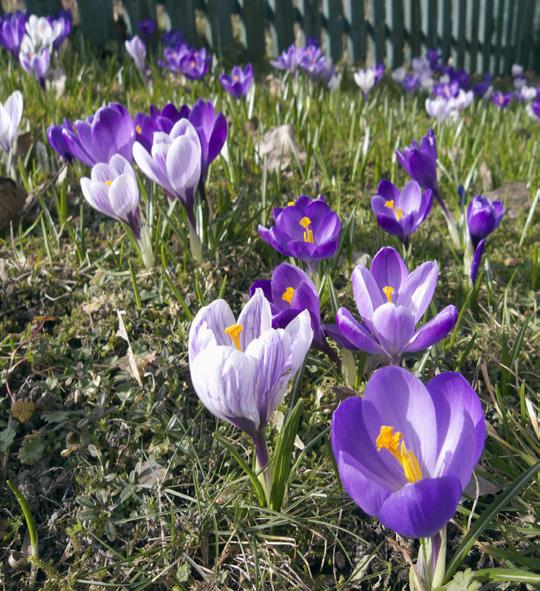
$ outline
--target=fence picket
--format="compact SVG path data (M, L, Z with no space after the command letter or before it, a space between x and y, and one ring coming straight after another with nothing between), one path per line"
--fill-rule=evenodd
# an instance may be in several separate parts
M515 8L517 3L511 0L509 3L506 22L506 35L504 67L503 73L510 73L512 64L514 63L515 49L514 24L514 18Z
M81 31L86 39L90 40L94 45L102 47L107 43L115 38L115 28L113 18L113 13L112 0L78 0L78 5Z
M62 8L61 0L25 0L25 4L27 11L38 16L45 16L54 14Z
M321 4L320 0L300 0L300 10L302 15L303 29L305 39L314 38L319 40L321 33Z
M485 4L484 25L483 53L482 64L482 70L486 72L490 71L491 56L493 51L492 43L493 33L493 24L494 0L486 0Z
M385 6L384 2L374 2L374 22L375 44L375 61L378 63L384 63L386 55L386 42L385 27L386 21Z
M443 19L442 49L443 55L443 60L446 62L449 58L451 54L452 44L452 0L444 0L443 11L442 19Z
M480 0L473 0L472 13L471 30L470 57L469 67L471 72L476 72L477 64L479 41L480 10Z
M246 41L248 57L252 61L257 62L263 59L266 53L265 40L265 4L264 0L244 0L242 14L245 25Z
M232 26L231 16L233 7L231 0L208 0L207 7L207 15L210 27L211 39L211 46L219 53L227 56L231 56L234 48Z
M195 17L196 0L164 0L164 4L171 21L172 28L181 31L186 41L192 44L197 44L198 40Z
M340 60L343 52L343 36L344 26L342 6L341 0L324 0L323 5L324 14L326 22L326 27L327 45L329 48L331 57L335 61Z

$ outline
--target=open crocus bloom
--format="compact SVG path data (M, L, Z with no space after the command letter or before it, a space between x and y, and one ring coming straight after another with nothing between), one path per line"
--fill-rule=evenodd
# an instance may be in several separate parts
M120 155L114 155L108 164L98 163L91 169L91 178L81 178L81 186L83 194L90 205L102 213L112 218L123 221L130 226L136 239L140 239L141 233L138 186L135 174L129 162Z
M21 120L23 109L23 96L19 90L13 92L3 105L0 102L0 146L4 151L9 152L13 147L16 141L18 134L18 128Z
M230 75L224 73L220 75L219 79L221 84L225 91L235 98L240 98L246 96L253 84L254 77L253 74L253 68L251 64L248 64L244 67L238 66L234 66Z
M423 192L417 182L413 180L409 181L401 191L388 180L384 179L379 183L376 195L372 197L371 204L379 225L388 233L397 236L406 243L410 235L415 232L426 218L432 208L433 194L430 188Z
M274 208L273 213L275 223L273 227L269 229L259 225L258 229L260 237L282 255L294 257L309 262L316 261L334 256L338 248L341 223L337 214L328 207L325 198L321 196L315 199L302 195L295 202L291 202L284 208Z
M487 197L480 195L476 195L469 204L467 210L467 225L472 239L475 246L481 239L485 238L497 228L504 217L505 211L504 205L502 201L496 200L492 201Z
M273 329L270 305L261 290L257 289L236 320L228 304L223 299L216 300L199 311L191 326L189 336L189 359L192 382L196 393L208 410L217 417L231 423L249 434L257 445L263 438L264 428L271 414L282 400L289 382L301 366L312 340L312 330L308 311L303 311L284 329Z
M323 345L325 340L321 325L320 310L320 300L315 286L306 273L297 267L287 263L283 263L274 269L271 280L259 280L254 282L250 288L250 294L253 295L260 287L271 306L273 328L284 328L305 309L310 314L314 345Z
M363 398L351 397L344 401L334 413L331 428L331 442L342 484L355 503L368 514L377 518L386 526L403 536L421 538L433 536L449 521L456 511L460 498L482 453L486 435L484 416L478 396L459 372L442 372L425 385L412 374L399 367L385 367L376 371L367 384Z
M397 363L403 353L421 351L443 339L454 328L458 315L455 305L449 305L428 322L416 330L416 325L422 317L431 302L438 278L438 266L436 261L426 262L421 265L410 274L401 256L392 247L385 247L376 254L369 269L359 264L352 273L354 299L363 322L358 322L346 308L339 308L336 318L338 328L346 339L357 348L367 352L385 355L393 363Z

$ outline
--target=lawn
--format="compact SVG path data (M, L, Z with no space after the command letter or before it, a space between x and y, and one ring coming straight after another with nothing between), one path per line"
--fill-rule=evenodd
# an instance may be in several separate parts
M537 311L540 236L533 204L540 182L540 125L517 100L505 109L478 98L453 122L437 123L425 113L425 93L405 93L388 74L365 100L349 71L333 91L302 76L288 76L263 64L254 68L256 81L249 99L230 97L219 84L220 62L204 80L190 82L151 65L152 85L146 85L127 55L97 59L68 47L61 58L66 80L45 91L4 53L1 100L20 89L25 101L15 176L30 197L28 206L0 236L0 364L3 395L0 400L0 450L2 477L17 486L34 521L39 545L33 558L27 522L13 491L0 486L1 588L15 591L29 587L52 590L402 589L408 585L410 565L418 553L419 541L398 535L362 511L344 491L329 441L332 412L349 396L359 396L383 359L360 351L345 352L331 340L331 355L312 348L265 431L272 456L291 410L300 408L299 427L291 452L293 465L281 510L261 505L249 474L254 450L249 436L205 410L193 389L188 358L188 338L191 322L201 308L221 296L237 315L248 300L250 284L269 277L278 263L293 262L260 239L257 225L272 226L272 211L304 195L322 194L343 223L338 251L312 274L320 295L322 320L333 323L339 306L356 312L350 276L357 263L366 265L380 248L390 245L403 254L410 271L426 261L438 261L439 279L426 319L453 303L460 316L448 337L426 350L405 356L400 364L425 382L441 372L460 371L480 397L487 428L485 448L473 478L447 528L447 590L525 588L538 582L538 453L539 327ZM212 101L228 122L227 143L210 167L205 189L207 208L197 200L196 219L204 227L202 262L192 255L186 215L180 204L171 209L163 190L136 167L143 215L150 224L155 264L146 268L126 227L91 208L82 196L80 181L90 169L76 161L66 164L47 143L47 126L92 115L103 103L122 102L133 116L155 104L193 105L199 98ZM507 211L499 227L488 238L478 278L472 288L463 269L463 253L452 243L438 202L406 246L380 228L370 205L380 179L387 178L401 188L409 180L394 154L433 128L437 137L439 193L455 216L459 216L460 184L469 202L476 193L503 200ZM295 146L288 156L278 147L264 155L260 145L266 133L283 124L291 127Z

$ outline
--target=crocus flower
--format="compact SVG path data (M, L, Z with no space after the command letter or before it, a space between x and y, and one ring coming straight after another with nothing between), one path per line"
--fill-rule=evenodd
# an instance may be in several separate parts
M188 55L182 60L182 74L190 80L201 80L208 72L212 63L212 55L204 48L198 50L192 49Z
M480 98L487 97L491 94L492 87L493 75L488 73L483 75L482 80L473 85L473 91L476 96Z
M240 98L246 96L253 84L254 77L253 76L253 69L250 63L243 68L239 66L235 66L232 70L231 75L221 74L219 79L221 84L225 91L235 98Z
M306 273L297 267L283 262L273 270L271 280L257 280L250 286L250 296L254 295L257 289L262 289L266 299L270 302L272 317L272 327L276 329L285 327L305 309L309 312L313 334L313 345L325 349L326 341L321 324L320 307L320 301L316 287Z
M298 47L293 43L289 48L283 51L276 60L271 60L271 65L275 68L281 70L286 70L292 73L296 71L299 66L304 53L304 49Z
M18 59L20 51L21 44L24 37L27 18L27 14L19 11L8 13L0 17L0 44L11 53L14 58Z
M51 26L56 32L56 37L53 43L53 49L58 50L69 36L72 29L72 13L68 10L60 10L55 17L47 17Z
M503 202L498 200L492 201L487 197L480 195L476 195L470 202L467 209L467 224L470 235L475 246L482 239L487 237L491 233L498 227L504 216L505 210Z
M359 86L363 93L366 100L367 100L369 92L376 84L376 77L375 72L372 68L368 68L363 70L361 69L357 71L354 75L354 79L355 83Z
M33 51L37 51L43 47L52 47L56 39L62 35L63 31L63 23L54 20L50 22L47 17L38 17L35 15L30 15L26 23L26 36L29 45Z
M404 90L409 93L414 92L420 88L421 84L421 79L416 73L411 73L406 75L403 79L401 83Z
M150 152L152 145L154 133L158 131L164 132L168 134L170 133L174 124L183 118L189 118L191 111L190 107L184 105L178 110L173 103L167 103L161 110L152 104L148 114L144 113L138 113L135 118L136 141L140 143Z
M384 179L379 183L376 195L372 197L371 204L379 225L387 232L398 237L407 245L409 236L416 231L426 218L431 209L433 198L433 192L429 189L422 191L418 183L413 180L409 181L401 191L388 180Z
M501 109L505 108L509 105L511 101L513 96L513 92L505 93L498 91L491 94L491 100L494 105Z
M81 189L86 200L93 208L110 217L124 222L130 227L135 237L140 239L140 225L139 192L135 174L129 162L119 154L114 154L109 163L98 163L92 167L90 179L84 176L81 180Z
M151 37L154 33L156 29L156 23L154 19L148 17L141 20L138 25L139 32L145 37L147 38Z
M428 308L434 293L438 277L438 266L436 261L426 262L410 273L400 255L393 248L385 247L378 251L373 260L369 270L363 265L357 265L352 274L353 292L357 308L362 320L358 322L348 310L343 307L339 309L336 317L337 327L348 341L357 348L367 352L386 356L393 363L398 363L401 356L405 353L422 351L446 337L455 325L458 315L456 307L451 304L417 330L416 326Z
M445 372L436 376L425 385L412 374L399 367L385 367L376 371L367 384L363 397L351 397L342 402L333 415L331 427L331 443L341 481L347 493L364 512L376 518L386 527L406 537L425 538L433 536L443 528L455 513L461 496L482 454L486 436L485 420L479 397L459 372Z
M21 120L23 109L23 96L19 90L13 92L3 105L0 102L0 146L4 151L9 153L13 148L17 139L19 125Z
M301 366L312 340L312 332L309 313L305 310L283 329L272 329L272 317L270 304L258 288L236 320L228 304L223 300L216 300L199 311L192 323L189 334L189 361L192 383L200 400L212 414L246 432L255 443L259 466L264 469L268 460L264 435L264 429L271 414L283 399L289 382Z
M154 260L149 231L141 219L139 204L139 193L136 176L129 162L122 155L114 154L109 163L98 163L92 167L90 178L81 178L81 188L86 201L95 209L112 218L126 223L132 231L133 235L139 246L144 264L148 269L153 266Z
M398 162L411 178L415 180L424 188L429 188L437 195L437 174L436 170L437 156L436 138L433 129L430 129L426 135L422 139L420 144L415 140L412 141L411 147L407 147L402 151L396 149L396 154Z
M29 37L24 37L19 56L20 63L23 69L29 74L33 74L41 86L44 87L46 77L50 67L50 59L51 55L50 48L46 46L42 47L35 52L27 46L26 41Z
M134 36L131 40L125 40L125 47L126 50L133 60L138 70L145 81L147 81L148 73L145 61L146 59L146 47L143 41L138 36Z
M205 182L207 175L209 166L217 157L221 152L227 137L227 121L223 113L215 111L212 102L199 99L193 106L189 114L189 121L195 128L199 136L201 147L201 183Z
M162 39L163 45L167 47L174 47L184 41L183 37L182 32L172 29L162 34Z
M430 98L426 98L425 105L426 111L429 116L435 119L440 123L442 123L448 120L453 121L457 119L458 112L454 109L452 100L439 96L432 99Z
M538 99L528 105L528 112L531 117L534 118L538 121L540 121L540 99L539 101Z
M66 119L63 124L50 126L47 130L48 141L53 149L61 156L69 161L75 159L90 167L99 162L109 162L113 154L119 154L128 160L132 161L132 151L135 138L135 132L133 120L126 107L118 103L111 103L102 107L93 115L84 120L79 120L72 123Z
M260 237L282 255L289 256L311 263L334 256L338 248L341 223L337 214L329 208L323 195L314 200L302 194L295 202L291 202L284 208L273 208L274 226L271 228L266 228L259 224L258 230Z

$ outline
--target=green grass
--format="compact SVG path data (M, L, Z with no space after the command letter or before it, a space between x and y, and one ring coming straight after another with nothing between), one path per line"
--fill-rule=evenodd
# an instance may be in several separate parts
M199 97L214 99L229 121L228 162L221 157L212 165L207 189L213 214L202 267L191 260L186 224L178 207L169 225L163 223L167 200L139 176L154 207L155 270L145 271L121 226L91 210L82 199L78 181L87 171L75 164L56 179L62 165L48 147L45 161L33 149L20 167L21 181L37 200L32 211L1 237L0 366L4 395L0 401L1 478L13 480L26 500L37 529L40 558L32 570L23 558L29 554L25 517L9 488L0 486L0 544L4 567L0 574L2 589L24 589L37 567L35 587L49 590L320 589L402 589L408 582L408 557L416 555L415 543L395 536L357 509L340 486L329 447L328 430L332 411L349 393L338 370L322 354L310 354L297 393L305 402L299 435L306 449L293 451L297 464L281 513L259 508L248 479L222 441L228 441L248 463L253 453L247 436L213 418L200 404L191 387L186 352L189 324L199 307L222 295L238 312L254 279L268 276L282 259L258 238L256 224L269 222L272 207L319 189L339 213L346 227L339 259L327 265L328 278L322 296L324 318L331 321L336 303L354 308L349 278L357 259L395 241L377 228L369 200L382 176L402 184L406 178L394 160L394 149L422 136L430 125L420 97L405 97L386 81L366 106L349 79L334 93L302 82L273 95L262 77L257 84L252 118L248 123L246 106L223 95L216 78L185 86L155 70L153 89L144 88L131 64L115 61L80 63L74 54L63 55L68 79L62 96L41 93L35 82L4 61L2 100L18 87L25 97L24 120L35 142L44 141L48 124L89 114L106 101L119 100L134 113L169 101L192 104ZM538 288L539 248L538 214L529 211L540 182L539 153L540 127L519 104L502 113L490 105L475 103L456 127L437 128L442 193L452 208L457 210L456 184L465 183L470 196L516 181L524 185L505 196L509 213L487 244L487 260L477 290L470 292L438 207L412 240L408 266L437 258L441 271L434 302L436 310L454 302L461 311L460 324L450 339L406 363L426 381L439 371L460 369L481 397L489 426L486 449L477 472L479 482L448 527L448 559L454 570L474 569L493 587L523 589L538 569L538 478L532 469L538 457L539 326L535 298ZM260 135L283 123L292 125L302 154L282 172L269 172L254 154ZM120 310L132 350L140 362L141 387L128 371L126 340L117 335ZM33 416L22 424L11 415L8 388L15 399L35 402ZM357 353L359 391L374 368L370 360ZM268 427L270 447L275 447L276 428ZM286 414L293 401L289 394L280 409Z

